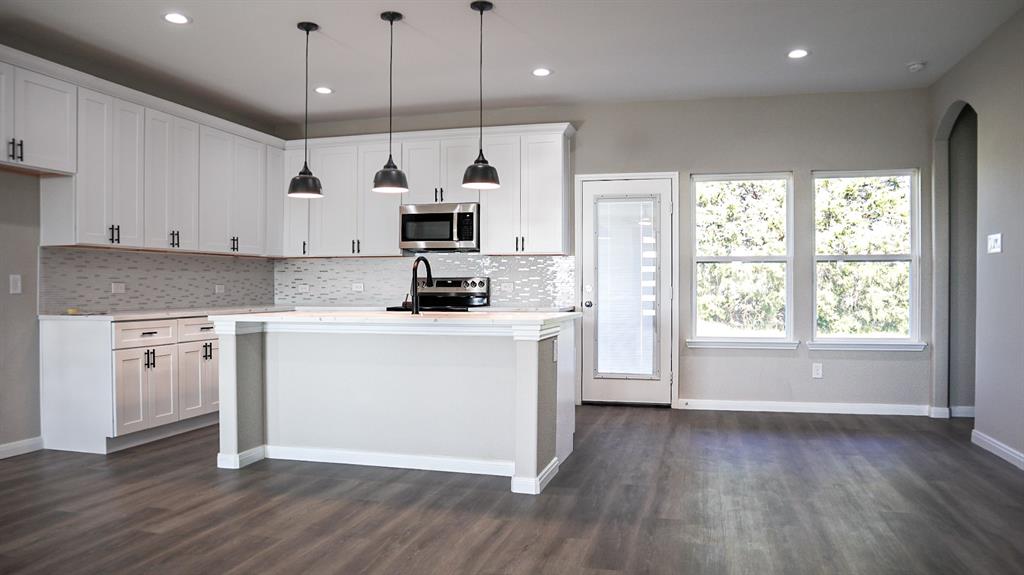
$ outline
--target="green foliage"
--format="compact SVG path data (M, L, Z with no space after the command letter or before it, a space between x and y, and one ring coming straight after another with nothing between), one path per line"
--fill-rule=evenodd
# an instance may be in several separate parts
M815 179L816 247L818 255L849 255L910 254L910 207L911 179L909 175L874 177L825 178Z
M776 337L785 335L786 285L786 263L751 263L729 262L725 263L698 263L697 268L697 333L702 336L753 336Z
M721 181L696 182L696 219L697 255L713 256L786 255L786 210L785 205L788 181L784 179L767 180Z
M818 334L830 336L860 336L909 337L910 283L910 262L818 262L817 267L818 282L817 315Z

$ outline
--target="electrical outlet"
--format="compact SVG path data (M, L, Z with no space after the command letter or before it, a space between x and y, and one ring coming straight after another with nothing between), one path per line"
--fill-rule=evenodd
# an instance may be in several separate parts
M364 284L361 282L354 282L351 284L351 288L353 292L364 292Z
M9 274L9 293L13 295L22 293L22 276L19 274Z
M221 284L215 284L214 289L215 294L224 294L225 292L225 286Z
M996 234L989 234L987 237L987 253L992 254L1001 253L1002 249L1001 240L1001 232Z
M307 284L299 284L298 287L298 291L301 293L309 293L311 287Z
M514 291L514 282L508 281L499 282L498 287L500 292L506 293L510 293Z
M111 294L121 294L125 293L126 287L124 283L119 282L111 283Z
M823 379L823 367L822 363L812 363L812 378L817 379Z

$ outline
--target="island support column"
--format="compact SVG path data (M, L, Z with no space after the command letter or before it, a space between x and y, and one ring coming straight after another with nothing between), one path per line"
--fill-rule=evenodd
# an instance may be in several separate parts
M516 329L514 333L516 352L514 471L511 481L511 490L516 493L539 494L558 471L559 460L556 454L557 379L558 326L548 328Z
M265 427L264 336L262 323L224 322L217 321L214 328L219 337L219 379L220 447L217 462L219 468L238 469L265 458Z

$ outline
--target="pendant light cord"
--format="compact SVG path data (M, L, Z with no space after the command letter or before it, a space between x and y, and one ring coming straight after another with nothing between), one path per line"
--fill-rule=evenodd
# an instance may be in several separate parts
M304 127L304 163L308 163L308 108L309 92L308 88L309 66L309 40L310 32L307 28L306 33L305 60L305 82L304 86L305 98Z
M482 139L483 117L482 91L483 53L483 22L484 10L480 10L480 27L479 50L479 133L479 150L482 155Z
M393 110L393 48L394 44L393 39L393 34L394 18L390 18L390 36L389 59L389 158L392 158L392 144L393 132L392 128Z

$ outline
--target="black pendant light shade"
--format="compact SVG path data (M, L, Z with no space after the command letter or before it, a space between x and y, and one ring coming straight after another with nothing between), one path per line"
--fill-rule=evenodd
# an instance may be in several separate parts
M483 51L483 14L493 8L493 3L485 0L477 0L470 4L471 9L480 13L480 53L479 76L479 108L480 112L479 123L479 153L477 159L465 170L462 186L465 188L481 190L489 190L501 188L496 168L488 163L482 150L483 106L482 91Z
M381 19L388 22L390 26L389 80L389 130L389 157L384 167L375 174L372 191L380 193L403 193L408 191L408 183L406 175L394 162L391 152L392 143L393 93L393 32L394 22L403 19L402 13L391 11L381 12Z
M309 33L319 29L318 25L312 22L301 22L296 26L306 34L305 80L304 88L305 98L304 137L305 141L304 148L304 165L298 175L292 178L288 191L288 196L294 198L301 198L314 199L323 197L320 179L314 176L308 166L308 95L309 89L308 85L309 67Z

